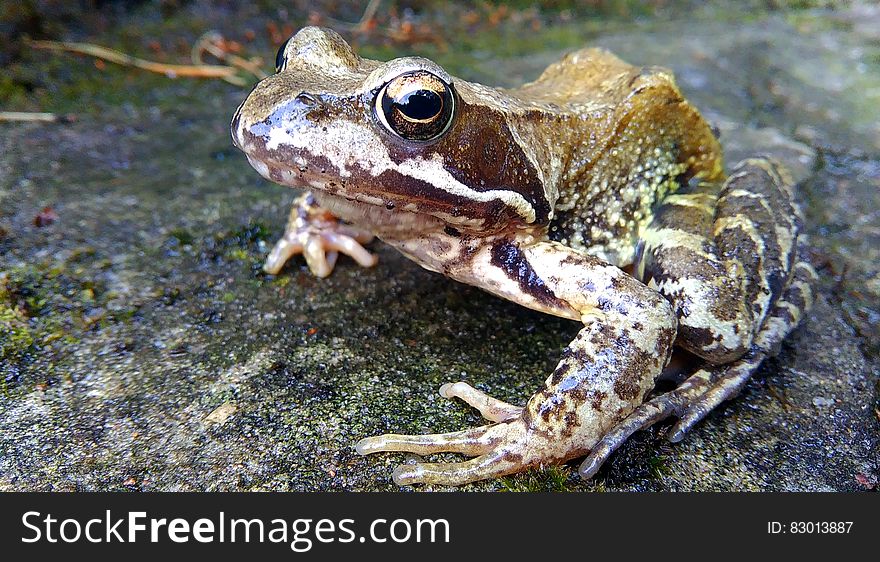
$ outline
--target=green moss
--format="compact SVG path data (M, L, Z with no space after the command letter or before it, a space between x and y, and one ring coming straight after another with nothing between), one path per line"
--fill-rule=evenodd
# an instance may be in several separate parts
M58 356L69 346L77 343L86 331L105 328L109 325L130 320L139 309L138 305L119 306L120 294L107 290L101 279L95 277L95 265L101 271L101 260L95 258L95 249L83 248L72 252L69 258L64 261L41 262L10 267L0 276L0 382L4 393L9 393L12 386L45 383L56 377L56 366L54 362L46 363L45 358ZM26 369L35 362L39 362L39 369Z
M667 463L668 460L666 456L658 455L649 458L648 463L650 472L654 478L659 478L670 473L671 471Z
M187 230L183 228L175 228L168 233L176 240L178 244L183 245L191 245L194 241L194 236Z
M270 231L262 222L252 222L237 229L229 231L215 236L215 241L218 246L223 247L229 247L236 246L240 248L246 248L251 244L269 239L270 235Z
M34 343L34 338L28 326L27 319L20 310L12 307L7 303L0 302L0 361L12 361L20 359L24 354Z
M504 491L513 492L561 492L569 490L568 482L572 470L566 466L551 466L545 468L529 470L525 472L502 478L500 483Z
M241 261L248 260L249 254L246 249L240 248L232 248L225 253L226 258L232 260Z
M0 76L0 100L6 107L25 107L27 99L27 88L20 82L16 81L10 73L5 73Z
M259 272L264 249L260 244L270 238L270 231L265 225L259 222L251 222L237 229L218 234L208 241L205 248L201 251L203 259L211 260L220 259L231 261L246 262L252 270Z

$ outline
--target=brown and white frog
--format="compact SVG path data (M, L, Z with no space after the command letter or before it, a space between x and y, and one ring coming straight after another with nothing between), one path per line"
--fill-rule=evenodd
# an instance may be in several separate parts
M401 464L392 474L398 484L430 483L456 485L586 456L579 473L588 478L634 432L672 415L680 418L667 434L674 443L723 400L735 396L765 358L773 355L810 306L815 272L799 255L801 225L789 175L780 165L762 157L743 161L725 178L719 144L706 120L682 96L668 70L632 66L601 49L580 49L547 68L537 80L514 89L496 89L455 78L428 58L408 57L382 62L360 58L336 32L306 26L279 50L276 73L258 83L236 112L231 125L232 138L256 170L273 182L310 189L295 202L285 234L269 255L264 270L275 275L292 256L302 253L314 275L328 276L341 252L370 267L377 258L362 246L376 236L422 266L536 310L584 323L541 388L522 407L496 400L462 381L441 386L441 396L460 399L478 409L489 424L451 433L428 435L384 435L362 439L355 447L361 455L397 450L424 455L453 451L473 458L460 462ZM676 346L698 358L698 364L674 390L649 396Z

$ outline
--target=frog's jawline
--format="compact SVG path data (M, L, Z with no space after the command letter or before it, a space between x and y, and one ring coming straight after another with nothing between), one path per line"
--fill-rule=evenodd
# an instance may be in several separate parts
M388 240L404 238L442 231L446 224L441 220L428 214L403 211L360 201L338 194L316 189L313 193L322 208L334 215L346 221L371 231L382 239Z
M333 214L346 221L366 229L384 239L396 239L440 231L449 225L462 232L484 232L488 229L484 220L461 215L456 216L438 210L424 211L412 202L397 205L393 201L401 196L393 193L369 193L352 190L326 179L325 175L314 172L312 167L290 165L272 160L247 156L250 163L263 177L277 184L300 189L312 189L321 205Z

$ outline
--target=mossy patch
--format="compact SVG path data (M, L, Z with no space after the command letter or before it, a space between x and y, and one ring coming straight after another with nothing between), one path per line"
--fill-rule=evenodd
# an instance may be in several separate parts
M215 261L220 260L232 262L245 262L255 275L260 275L262 263L266 250L266 242L270 237L270 231L262 222L251 222L238 228L217 234L212 238L208 239L200 253L203 260L208 261Z
M0 361L15 361L21 359L34 343L34 338L28 325L28 319L21 309L11 306L4 302L0 302Z
M97 276L106 267L103 261L94 259L94 250L89 247L72 252L67 259L42 262L32 265L16 265L0 274L0 384L5 395L20 384L50 384L57 378L56 363L42 361L39 369L24 369L28 365L42 357L64 357L66 349L80 341L85 332L102 329L111 324L129 320L138 312L139 306L121 304L119 295L107 289L106 284ZM32 374L24 378L25 372Z
M570 488L571 469L567 466L552 466L544 468L530 470L525 472L502 478L500 482L503 491L514 492L561 492L566 491Z

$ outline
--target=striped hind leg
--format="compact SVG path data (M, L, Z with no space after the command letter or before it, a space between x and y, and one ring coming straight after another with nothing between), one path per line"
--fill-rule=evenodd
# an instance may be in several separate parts
M671 442L679 442L689 430L722 402L737 396L765 358L776 355L784 338L798 325L804 314L812 305L814 299L813 286L817 277L811 265L802 259L793 266L791 280L783 294L777 301L754 340L749 351L737 361L723 365L707 365L699 369L674 390L657 396L639 406L624 420L600 440L580 466L579 472L583 478L591 478L614 451L619 447L636 431L647 428L671 416L677 416L679 420L666 435Z
M812 303L812 283L816 274L806 261L798 258L800 224L799 212L791 199L791 182L785 170L770 160L756 158L742 162L719 191L705 184L693 185L666 199L644 236L645 251L638 264L641 277L673 303L680 324L676 344L704 359L704 365L676 389L642 404L598 443L580 469L583 477L591 477L618 446L632 433L673 415L680 418L668 435L672 441L680 441L686 432L721 402L738 394L764 359L776 353L785 335L791 331Z

